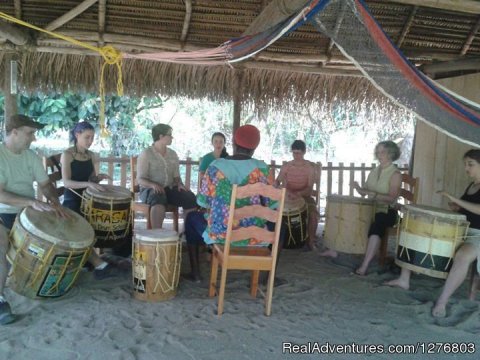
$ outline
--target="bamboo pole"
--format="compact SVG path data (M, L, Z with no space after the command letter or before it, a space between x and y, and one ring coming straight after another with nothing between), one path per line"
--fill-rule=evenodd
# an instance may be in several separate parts
M16 95L11 93L11 86L12 82L11 73L11 62L16 59L16 55L13 53L8 53L4 55L4 61L5 65L4 67L5 71L4 76L4 87L3 91L4 95L4 126L10 117L11 116L17 113L17 108Z
M63 15L48 24L45 28L46 30L51 31L55 30L76 17L82 13L89 8L99 0L84 0L84 1Z

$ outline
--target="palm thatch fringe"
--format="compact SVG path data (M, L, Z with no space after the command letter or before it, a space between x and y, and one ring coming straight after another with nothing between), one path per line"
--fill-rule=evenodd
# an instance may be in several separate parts
M304 108L314 103L340 101L355 103L388 102L365 78L257 69L244 69L241 89L234 89L234 74L236 70L227 66L208 67L134 60L125 60L122 67L125 95L136 96L160 94L164 96L182 96L190 98L207 98L214 101L224 102L233 100L234 91L239 90L241 101L253 105L256 110L261 111L270 108L282 110L300 108ZM60 54L26 52L19 55L19 84L24 91L79 91L98 92L99 80L102 59L98 57ZM116 89L117 72L115 67L109 67L106 72L106 93L113 93ZM0 53L0 73L3 73L4 63L4 56ZM5 80L0 75L0 84Z

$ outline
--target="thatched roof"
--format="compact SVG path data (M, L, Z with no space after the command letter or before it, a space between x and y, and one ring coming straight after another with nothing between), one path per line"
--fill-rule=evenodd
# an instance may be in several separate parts
M235 89L244 89L239 98L261 104L282 102L295 96L295 100L304 103L319 100L319 88L323 89L327 101L337 97L361 98L366 96L373 99L381 96L329 40L307 24L247 61L233 67L223 66L210 67L162 63L139 60L123 60L124 90L128 94L150 94L157 93L226 100L233 98ZM240 36L271 1L265 0L164 0L160 1L104 0L2 0L0 4L0 11L41 27L65 34L97 46L109 44L125 52L185 51L216 47L228 39ZM420 2L411 0L385 1L366 1L373 15L391 38L414 63L437 77L480 70L479 61L469 58L480 58L480 1L429 0ZM0 72L3 68L5 54L14 52L20 62L20 84L27 89L65 89L97 91L102 59L88 50L80 49L46 35L14 26L20 30L20 40L8 32L13 27L0 19ZM115 90L116 72L111 69L108 73L107 87L111 91Z

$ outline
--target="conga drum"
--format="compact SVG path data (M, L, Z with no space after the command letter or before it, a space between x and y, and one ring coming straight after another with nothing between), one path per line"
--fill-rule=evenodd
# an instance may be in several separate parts
M120 244L128 238L131 231L131 203L132 199L131 192L127 189L119 186L107 185L102 185L106 191L100 191L88 188L83 192L81 207L81 213L94 229L96 238L95 247L113 247Z
M57 217L54 212L41 212L27 206L17 217L10 233L10 245L6 256L11 265L8 281L10 288L19 294L32 298L45 298L62 296L71 288L88 257L94 240L94 231L85 219L69 209L64 209L71 217L67 219Z
M403 218L399 230L399 236L397 236L397 250L395 263L400 266L422 274L438 278L447 278L448 274L453 262L454 255L457 249L463 242L468 229L469 223L464 215L447 210L427 206L413 205L405 205Z
M372 199L349 196L331 195L327 197L326 217L323 242L326 247L333 250L350 254L365 254L368 239L368 231L370 226L373 221L375 213L375 203Z
M307 223L308 217L308 211L306 203L302 197L290 198L286 197L284 204L284 207L282 219L282 226L284 230L285 237L284 242L284 248L290 249L294 249L303 247L307 239L308 235Z
M142 229L135 232L132 244L132 267L134 298L145 301L154 302L169 300L175 296L179 280L181 261L181 243L177 232L169 230L159 229L154 229L150 230Z

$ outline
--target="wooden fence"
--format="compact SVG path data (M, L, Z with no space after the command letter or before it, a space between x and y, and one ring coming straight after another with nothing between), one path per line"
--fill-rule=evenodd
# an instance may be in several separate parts
M321 215L323 216L326 203L326 197L333 194L355 196L354 189L349 185L355 181L363 184L366 180L368 173L377 165L361 163L360 165L353 163L346 165L341 162L338 165L328 162L326 167L317 162L317 169L320 169L318 178L314 187L314 193L318 194L319 200L317 204ZM131 175L129 157L104 157L100 158L100 166L101 172L106 173L112 178L108 183L130 188ZM198 189L198 170L199 162L188 158L180 161L180 171L186 187L196 193ZM271 176L276 177L282 164L278 164L274 161L270 161ZM400 171L408 171L408 165L406 164L399 167Z

